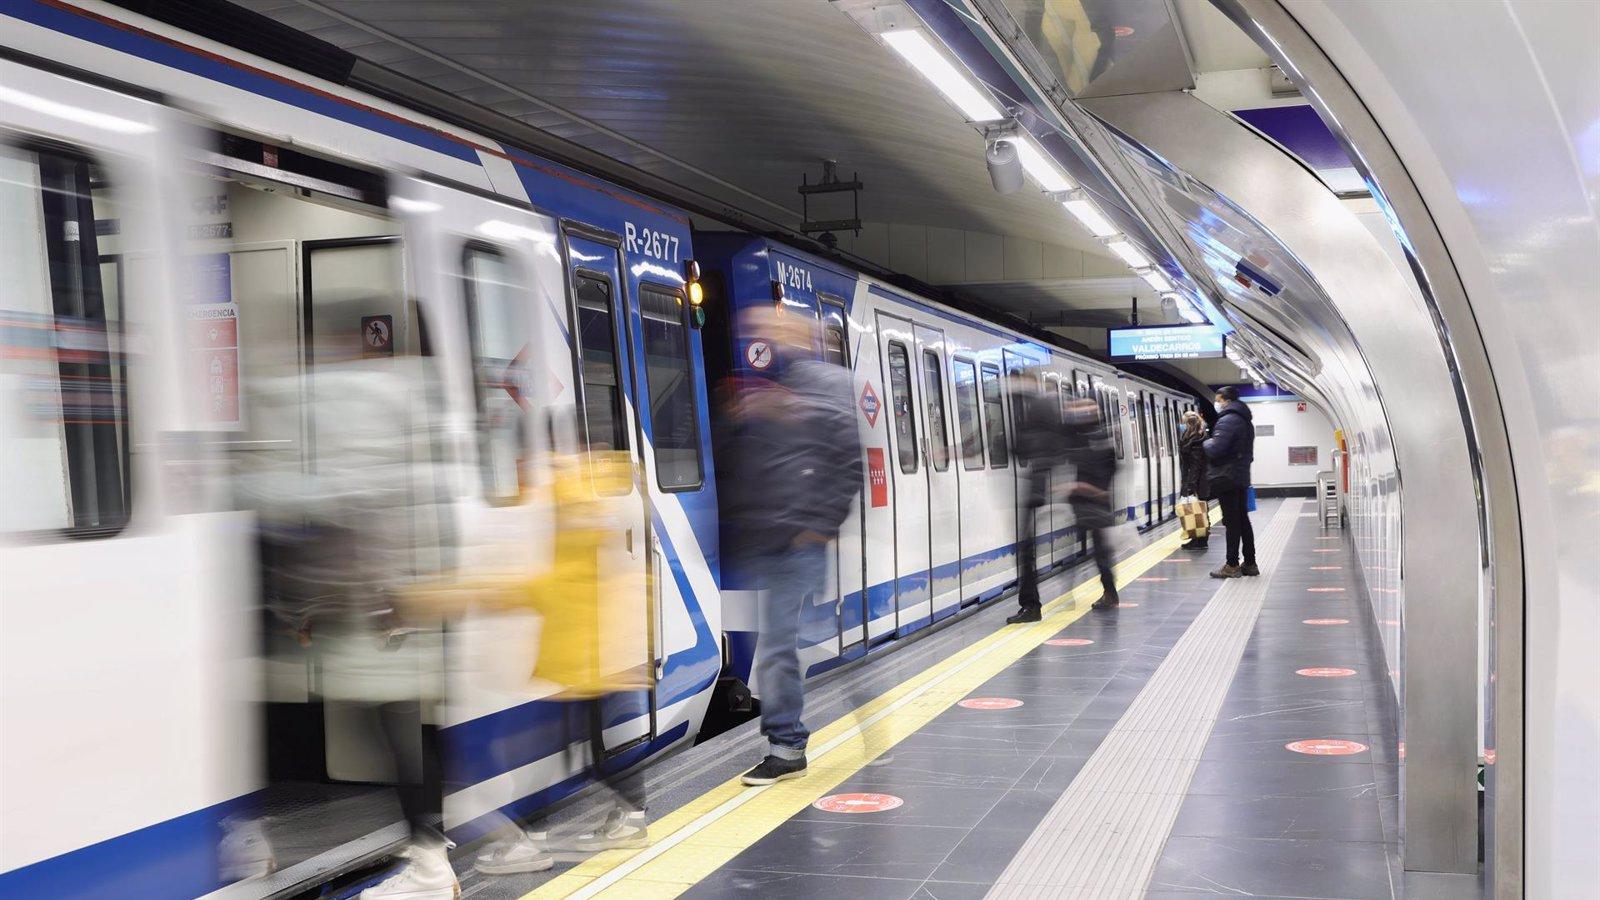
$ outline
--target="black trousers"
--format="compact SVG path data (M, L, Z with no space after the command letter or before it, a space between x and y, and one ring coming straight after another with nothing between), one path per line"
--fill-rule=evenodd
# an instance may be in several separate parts
M414 842L436 846L445 843L442 820L443 779L437 728L423 724L420 703L416 701L384 702L378 705L378 717L394 763L398 798Z
M1092 555L1098 571L1104 594L1107 598L1116 598L1117 592L1113 567L1113 550L1109 537L1111 532L1109 528L1089 529Z
M1222 523L1226 533L1226 564L1236 566L1240 564L1241 544L1243 553L1243 564L1256 565L1256 552L1254 534L1247 507L1247 488L1241 487L1216 492L1222 514Z
M1022 609L1036 609L1042 606L1038 588L1036 523L1039 506L1030 503L1023 507L1018 537L1017 548L1019 568L1019 603Z

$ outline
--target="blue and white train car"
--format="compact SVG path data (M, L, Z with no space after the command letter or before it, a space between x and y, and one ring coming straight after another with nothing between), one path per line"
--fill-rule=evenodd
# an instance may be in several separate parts
M526 461L554 449L602 448L633 453L639 472L610 562L651 574L631 603L652 688L609 702L606 747L631 762L694 739L721 665L716 510L700 340L685 303L692 236L684 213L440 121L119 10L20 0L0 9L0 256L17 288L0 301L1 582L5 592L0 633L0 895L23 897L196 897L217 888L220 822L265 807L322 839L261 884L263 892L327 873L394 844L393 809L363 801L387 775L372 724L328 695L315 638L304 648L262 626L255 513L237 501L230 472L318 469L315 420L292 399L308 387L323 340L366 341L374 357L424 361L431 378L429 445L414 448L428 474L434 554L404 563L421 575L525 565L547 551L548 512L538 485L523 482ZM443 738L447 776L446 824L458 838L582 788L581 759L568 753L567 710L530 681L533 622L467 609L434 647L453 681L428 717ZM252 392L257 385L290 385L271 400Z
M1038 379L1040 387L1061 397L1095 397L1121 459L1114 497L1121 520L1149 527L1171 518L1176 498L1176 424L1192 398L1033 338L872 279L855 270L763 238L721 233L696 233L710 304L719 314L707 331L707 365L713 379L775 376L778 370L769 336L750 332L743 309L771 303L814 320L819 358L851 368L858 427L867 458L861 499L841 530L824 600L809 607L803 623L804 663L812 675L862 656L892 638L910 634L1001 594L1016 584L1019 508L1023 472L1012 452L1012 395L1022 379ZM748 574L724 564L723 623L728 633L731 678L750 679L754 651L756 600ZM1067 505L1055 502L1039 513L1034 536L1041 569L1076 561L1085 548Z

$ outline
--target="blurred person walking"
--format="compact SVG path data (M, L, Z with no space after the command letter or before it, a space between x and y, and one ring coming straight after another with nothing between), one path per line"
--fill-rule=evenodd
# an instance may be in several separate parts
M1209 460L1208 482L1211 493L1218 499L1226 532L1226 559L1224 565L1210 574L1217 579L1259 575L1253 529L1248 513L1247 493L1251 483L1251 465L1253 458L1254 428L1250 409L1241 401L1237 386L1227 385L1217 391L1214 400L1218 408L1218 416L1211 436L1203 441L1203 448Z
M1208 475L1209 463L1204 447L1204 442L1207 433L1204 421L1198 412L1191 410L1183 414L1184 428L1179 438L1180 497L1197 499L1203 523L1207 501L1211 498ZM1208 529L1198 532L1181 547L1187 550L1205 550L1208 546ZM1180 514L1185 512L1180 502Z
M1066 442L1059 400L1043 390L1035 370L1015 374L1012 407L1016 421L1016 455L1026 466L1018 527L1017 549L1019 570L1019 611L1006 619L1008 625L1041 621L1041 602L1038 588L1036 523L1039 510L1045 504L1050 487L1050 476L1064 461Z
M759 598L759 630L755 666L756 689L760 698L761 731L770 745L763 761L742 776L745 784L764 785L805 775L809 731L802 720L804 695L798 643L802 609L824 594L828 552L863 485L862 449L855 419L850 370L817 358L813 318L801 313L763 309L748 313L743 333L771 338L780 372L776 379L753 376L733 385L724 398L724 434L718 453L726 452L733 495L724 499L725 535L733 536L731 551L750 564Z
M1112 492L1117 466L1114 447L1095 400L1077 399L1069 403L1065 416L1065 456L1073 468L1073 480L1065 486L1065 492L1071 505L1077 527L1090 536L1092 552L1103 590L1101 598L1092 605L1096 609L1116 608L1119 599L1113 568L1114 549L1111 542L1111 529L1114 524L1112 509Z
M362 892L360 900L452 900L460 894L442 823L443 782L438 735L430 711L444 698L444 623L437 613L406 602L415 586L452 569L455 549L444 452L439 444L438 423L442 399L431 360L422 357L366 358L359 332L325 329L316 334L314 379L295 374L266 379L253 386L252 409L258 419L296 430L302 414L314 439L314 466L304 466L298 454L253 453L241 460L238 487L241 503L259 513L267 606L277 624L292 634L319 670L317 689L331 717L375 719L389 755L399 803L410 832L405 865L396 875ZM328 302L318 313L333 321L358 319L367 299Z

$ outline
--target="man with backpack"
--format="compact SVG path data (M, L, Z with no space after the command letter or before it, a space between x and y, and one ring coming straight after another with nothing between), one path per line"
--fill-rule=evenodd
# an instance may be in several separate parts
M760 595L759 630L754 683L760 698L761 729L770 746L766 758L742 777L745 784L760 785L805 776L808 730L802 721L804 695L798 644L802 610L824 592L829 544L836 538L863 484L862 446L855 419L850 370L817 358L813 319L795 311L760 311L749 320L747 333L770 337L780 369L777 378L748 377L725 401L733 433L728 439L734 470L728 483L742 496L728 497L723 509L734 511L725 533L737 536L739 556L750 561Z

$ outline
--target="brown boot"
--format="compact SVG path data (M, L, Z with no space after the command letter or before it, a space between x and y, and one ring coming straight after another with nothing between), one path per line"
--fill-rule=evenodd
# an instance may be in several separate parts
M1240 577L1242 573L1240 567L1236 565L1225 565L1220 568L1210 573L1210 577L1221 579Z

